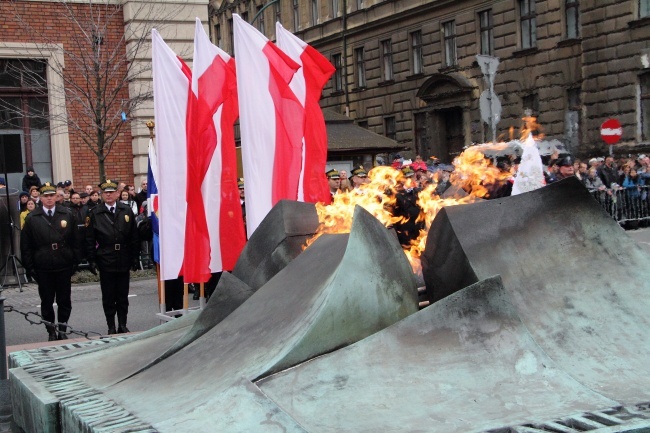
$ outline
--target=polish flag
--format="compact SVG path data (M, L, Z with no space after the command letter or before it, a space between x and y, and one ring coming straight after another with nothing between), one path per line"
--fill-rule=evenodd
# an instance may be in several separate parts
M246 192L247 233L251 235L275 203L282 199L298 200L298 187L302 162L303 108L288 84L300 66L252 26L233 13L235 57L237 66L237 83L239 100L242 155Z
M158 170L157 182L159 205L160 259L161 279L165 280L176 279L181 272L184 251L182 247L185 241L186 209L185 195L187 182L187 149L186 122L191 81L191 71L187 66L166 44L158 32L152 29L152 66L154 101L154 114L156 126Z
M246 240L237 184L237 171L234 138L234 123L238 117L236 76L234 60L226 53L211 43L197 17L195 31L192 83L187 120L187 182L186 186L187 214L183 271L184 280L194 282L208 282L211 272L233 269Z
M325 176L325 171L327 160L327 135L324 117L319 102L323 88L335 70L334 66L321 54L315 49L284 28L280 22L276 22L277 46L293 60L302 67L295 75L289 85L304 108L304 132L302 154L302 168L299 179L298 200L308 202L323 202L329 204L331 200L328 183Z

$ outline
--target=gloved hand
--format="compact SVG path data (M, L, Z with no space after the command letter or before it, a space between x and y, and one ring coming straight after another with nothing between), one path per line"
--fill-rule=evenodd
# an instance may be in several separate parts
M89 262L89 270L92 274L96 276L98 275L96 265L94 262Z

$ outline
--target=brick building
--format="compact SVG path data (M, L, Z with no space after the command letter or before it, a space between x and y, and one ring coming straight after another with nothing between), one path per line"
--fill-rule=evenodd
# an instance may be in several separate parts
M23 168L32 165L43 181L52 180L56 182L71 179L76 186L98 183L100 177L97 157L86 143L93 145L98 140L92 112L96 110L120 128L107 129L106 133L116 132L114 142L104 162L106 177L137 184L140 177L146 176L149 133L145 123L153 118L153 104L151 98L151 55L148 35L152 27L157 27L168 43L180 54L191 57L195 16L207 21L207 0L2 0L0 7L0 138L9 135L20 138ZM9 174L10 187L19 187L23 173ZM106 100L85 96L99 87ZM122 111L129 114L122 120ZM133 104L139 97L143 100ZM99 72L91 70L96 66Z
M360 125L394 139L424 156L435 155L447 160L469 144L489 140L492 135L479 112L479 97L487 86L476 58L477 53L499 58L500 62L495 79L495 91L502 105L502 115L496 131L498 137L518 136L525 110L529 110L537 117L540 129L547 137L560 139L575 155L605 154L608 149L600 138L600 124L609 117L616 117L623 126L623 136L617 152L647 152L650 148L650 0L484 0L432 1L410 0L391 1L369 0L279 0L270 2L226 0L210 2L212 40L226 50L232 50L232 13L238 13L250 21L261 11L254 24L270 38L274 39L274 22L278 20L329 58L338 70L323 91L322 106L349 115Z

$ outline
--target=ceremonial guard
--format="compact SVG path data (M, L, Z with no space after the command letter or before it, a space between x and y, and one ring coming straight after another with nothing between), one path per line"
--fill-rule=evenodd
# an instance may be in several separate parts
M91 272L98 268L100 273L100 285L102 293L102 303L108 327L108 334L124 333L129 332L126 326L127 322L130 269L137 260L139 252L139 242L135 217L130 207L118 201L117 183L107 180L99 185L102 192L102 198L103 202L91 210L85 220L87 258L90 264ZM118 327L115 327L115 317L117 313Z
M81 241L78 235L77 221L74 215L68 208L56 204L56 187L47 182L40 189L40 195L43 206L37 207L26 216L24 228L21 233L21 246L22 262L27 272L35 278L38 284L38 290L41 303L41 312L44 319L49 322L56 323L53 304L56 300L58 308L59 333L53 325L45 325L49 335L49 341L67 339L65 332L67 328L67 323L71 314L71 277L75 267L81 261Z

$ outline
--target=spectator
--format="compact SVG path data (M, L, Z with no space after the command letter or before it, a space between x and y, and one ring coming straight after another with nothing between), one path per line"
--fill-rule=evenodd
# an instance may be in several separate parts
M19 195L19 201L18 203L20 212L22 212L26 209L26 205L29 199L29 193L24 191L22 191Z
M23 178L22 183L22 191L30 191L30 187L36 187L37 189L41 186L41 182L39 177L34 171L33 167L29 166L27 169L26 173Z
M79 194L81 200L81 204L84 206L86 206L89 200L90 196L88 193L84 192L83 192Z
M610 155L605 158L604 165L600 166L598 174L601 179L603 183L607 188L611 188L613 183L616 184L619 180L619 176L617 168L614 164L614 157Z
M84 208L83 204L81 200L80 194L74 191L71 195L69 208L75 216L79 224L84 224L85 220L87 208Z
M131 200L138 202L135 200L136 194L136 193L134 185L128 185L127 184L126 189L128 192Z
M630 169L628 165L627 173L622 180L621 184L624 189L625 187L626 195L631 199L638 199L641 194L641 188L644 184L643 180L638 174L636 169Z
M21 230L24 228L25 220L28 214L36 209L36 204L33 200L29 199L28 199L26 203L25 210L23 210L20 214L20 226Z
M71 193L74 192L73 183L71 180L67 180L63 182L63 185L64 189L67 193Z
M100 198L99 200L99 195L98 191L92 191L92 192L89 199L87 203L87 206L89 211L93 209L99 204L101 203Z
M240 201L241 209L245 227L246 227L246 218L245 197L245 189L244 178L238 178L237 183L240 196Z
M62 189L58 189L57 187L56 194L56 201L57 205L59 205L64 206L65 196L64 190Z
M147 200L147 182L146 177L141 183L141 188L140 192L136 193L135 200L138 206L138 208L140 208L143 202Z
M122 203L128 206L132 211L134 215L138 215L138 207L135 201L131 199L131 198L127 189L123 189L120 193L120 203Z
M84 191L89 197L92 193L94 189L93 189L92 185L87 185L84 187Z
M40 201L40 192L38 188L39 187L31 186L29 190L29 194L31 199L35 202L37 206L41 206L42 204Z
M340 190L343 192L348 192L352 190L352 187L349 180L347 176L347 172L345 170L341 170L340 173Z
M583 179L583 183L587 189L591 192L600 191L604 191L607 189L606 187L598 175L597 168L593 167L588 170L588 175Z

